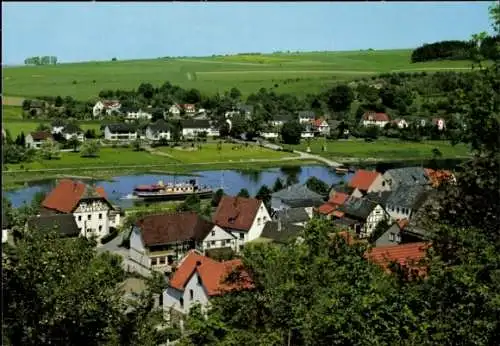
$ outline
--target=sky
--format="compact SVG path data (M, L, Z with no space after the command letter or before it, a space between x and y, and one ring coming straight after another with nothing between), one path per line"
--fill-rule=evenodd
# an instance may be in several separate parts
M469 39L472 33L491 30L488 13L488 8L492 2L360 2L352 3L330 2L279 2L257 3L233 2L164 3L158 2L122 3L4 2L2 6L2 65L22 64L26 57L49 55L57 56L59 62L70 62L100 60L109 60L115 56L118 60L152 58L171 56L201 56L250 52L270 53L276 51L343 51L348 50L413 48L424 43L456 39L460 40Z

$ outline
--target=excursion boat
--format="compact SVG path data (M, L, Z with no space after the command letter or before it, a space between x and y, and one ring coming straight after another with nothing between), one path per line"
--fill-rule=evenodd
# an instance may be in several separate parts
M175 184L170 184L172 183L164 184L161 180L157 184L147 185L139 185L134 188L134 194L135 196L144 200L156 200L160 201L175 200L182 200L193 194L197 195L201 198L210 198L213 193L213 189L210 187L205 185L201 186L197 184L196 180L189 180L188 182Z
M345 167L344 167L338 166L340 167L336 167L335 170L336 174L341 175L343 175L349 173L349 168Z

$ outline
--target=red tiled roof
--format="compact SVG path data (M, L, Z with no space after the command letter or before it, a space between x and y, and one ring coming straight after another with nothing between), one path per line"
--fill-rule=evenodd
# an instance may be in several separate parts
M341 192L335 192L334 196L329 199L328 203L330 203L339 206L343 205L345 202L349 197L349 195Z
M106 199L106 193L102 187L97 187L94 189L81 182L68 179L62 179L59 183L46 197L42 203L42 207L64 213L71 213L77 206L80 200L89 196L103 198L109 203Z
M120 102L116 100L104 100L102 101L101 101L105 107L116 107L120 105Z
M452 172L447 170L435 170L427 168L424 168L425 173L426 175L429 179L433 187L437 187L446 181L453 181L455 180L454 176Z
M385 113L366 112L363 116L363 120L380 121L389 121L389 118L387 114Z
M313 121L313 125L316 127L320 127L324 121L324 119L320 118L318 119L317 119Z
M386 268L390 262L396 262L402 265L407 265L412 261L416 262L424 258L426 253L427 244L423 242L416 242L418 243L413 243L398 245L382 246L373 248L366 253L366 256L369 260Z
M333 213L333 217L334 216L338 218L342 218L345 214L344 212L337 210L336 209Z
M253 223L262 202L254 198L248 198L228 196L223 196L213 217L213 222L222 228L226 228L244 231L249 231Z
M349 186L363 191L367 191L371 185L380 174L379 172L373 171L361 170L357 170L355 174L349 183Z
M203 240L213 228L213 223L202 218L195 212L180 212L178 213L170 213L151 215L146 216L136 222L136 226L140 228L143 242L147 246L159 245L192 240Z
M31 132L30 134L34 141L35 140L45 140L51 138L52 138L52 136L49 132L43 131L37 131L35 132Z
M252 282L248 275L245 271L241 271L238 280L234 282L226 282L228 275L238 268L242 266L241 260L234 260L223 262L219 262L202 255L192 249L183 260L170 280L170 286L174 288L182 291L194 273L197 272L201 279L202 284L210 297L222 294L229 291L235 290L248 289L253 287Z
M319 213L324 215L328 215L332 213L337 207L337 206L332 204L328 202L319 207L318 210Z

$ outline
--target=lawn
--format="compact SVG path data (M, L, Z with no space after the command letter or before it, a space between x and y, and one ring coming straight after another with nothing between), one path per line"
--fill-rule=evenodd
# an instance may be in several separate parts
M237 162L242 160L263 159L268 159L273 160L296 155L286 152L280 152L256 146L246 146L248 147L227 143L223 143L220 153L217 149L217 143L201 143L201 149L190 150L193 149L188 145L185 150L176 148L164 147L156 148L160 151L169 155L173 158L183 163L219 162Z
M466 157L468 154L467 146L463 144L453 146L447 141L427 141L419 143L386 139L388 140L379 140L372 142L367 142L360 140L338 141L327 141L327 152L322 152L323 140L317 140L311 141L310 149L311 153L320 155L327 158L333 159L337 158L342 159L366 159L389 160L412 159L432 159L432 151L435 147L441 152L443 158L449 158ZM303 140L301 144L293 147L295 149L306 151L307 147L307 142Z
M20 164L7 164L9 170L26 169L45 169L68 168L75 168L83 171L87 168L98 167L106 167L119 168L119 166L142 165L159 165L176 163L175 161L167 157L155 155L142 151L134 151L128 148L111 148L107 147L100 150L99 157L93 158L82 158L79 153L69 152L61 152L61 159L51 160L43 160ZM20 168L22 166L25 168Z
M340 80L347 80L390 71L433 71L445 69L470 69L470 63L465 61L440 61L414 64L410 63L411 50L383 50L377 51L324 52L257 55L242 55L196 58L162 58L146 60L112 61L61 64L50 66L3 67L3 80L4 94L10 96L28 97L47 96L71 96L81 100L97 99L99 91L106 89L117 89L128 90L137 88L140 83L149 82L155 85L160 85L167 81L185 88L196 88L207 94L221 93L237 86L245 96L263 87L279 92L286 92L298 95L320 91Z
M22 132L26 134L33 131L37 128L40 123L50 124L51 121L47 120L40 120L40 121L29 119L22 119L22 110L20 107L8 106L3 106L2 108L3 112L2 117L2 127L10 132L11 136L15 138L19 134ZM97 121L83 121L79 123L80 127L85 131L89 129L94 129L99 136L100 130L100 123Z

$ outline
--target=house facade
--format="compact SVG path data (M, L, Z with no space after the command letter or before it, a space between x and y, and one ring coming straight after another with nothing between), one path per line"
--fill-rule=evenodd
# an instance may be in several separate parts
M362 125L366 127L371 126L377 126L381 128L383 128L388 124L390 120L388 115L385 113L367 112L363 115L362 120Z
M88 237L93 236L99 239L108 234L110 230L110 213L114 208L107 199L106 195L102 187L93 187L80 182L67 179L63 179L58 184L46 197L42 203L41 215L66 214L72 214L76 222L80 236Z
M236 243L236 251L240 251L246 242L252 241L256 239L260 236L265 225L271 218L269 213L263 202L254 198L248 198L228 196L223 196L212 219L215 224L235 237Z
M253 284L250 278L243 268L241 260L234 260L222 262L216 261L203 255L195 250L192 250L181 260L175 272L171 276L168 287L163 291L163 310L165 318L169 323L179 325L182 329L185 316L189 313L190 309L196 304L200 304L202 311L206 311L212 298L233 291L248 289L252 288ZM227 279L232 272L238 273L239 280L230 282Z
M343 205L338 208L339 214L337 217L339 224L344 224L348 226L347 228L354 231L361 238L367 238L375 229L379 222L383 220L387 220L389 216L381 205L373 201L363 198L357 198L351 196Z
M196 106L193 104L181 104L180 106L184 111L187 115L194 115L196 112Z
M193 138L200 135L202 133L206 133L208 137L211 128L209 120L200 120L188 119L186 120L182 120L180 121L182 128L182 136L185 138Z
M53 139L52 135L48 132L44 131L37 131L33 132L30 132L25 138L25 144L27 148L32 149L38 149L42 146L44 142L53 140Z
M170 213L150 215L138 220L132 229L130 240L129 259L144 268L150 270L155 270L161 272L170 272L177 261L179 261L189 250L196 249L203 251L203 247L204 243L216 240L209 237L212 231L216 232L213 237L220 238L218 230L213 223L205 220L193 212L180 212L178 213Z
M96 117L101 115L104 113L108 115L110 115L114 113L118 113L120 112L121 104L119 101L115 100L99 100L93 107L93 116Z
M69 140L73 138L77 139L78 141L83 142L85 139L83 130L78 126L73 124L68 124L63 127L63 128L60 133L61 133L64 139L68 141Z
M330 132L330 127L326 120L321 118L313 121L313 127L315 131L321 135L328 135Z
M414 213L426 200L429 194L429 188L422 185L400 185L392 192L386 202L386 210L393 220L411 219Z
M169 107L168 111L171 115L176 116L180 116L181 112L181 107L179 105L175 104L173 104L173 105Z
M313 111L299 111L298 113L299 123L304 124L311 124L315 119L315 115Z
M111 124L105 126L104 131L104 136L105 140L112 141L132 141L137 139L138 137L137 129L133 126L129 124L121 123Z
M445 120L441 118L433 118L432 120L432 124L437 127L437 128L439 131L443 131L446 127L445 124Z
M394 124L400 129L408 128L409 124L408 123L405 119L396 119L391 122Z
M381 191L386 191L390 189L390 187L385 181L382 174L378 172L374 171L360 170L356 171L354 175L351 179L348 184L349 188L353 189L351 195L360 198L369 193Z
M152 114L148 112L146 112L141 109L140 109L136 111L127 111L125 115L125 119L129 121L145 119L146 120L151 120L152 118Z
M154 123L148 125L146 129L145 136L147 140L153 141L157 141L162 139L169 140L171 139L171 133L169 124L164 120L163 119L159 119Z

